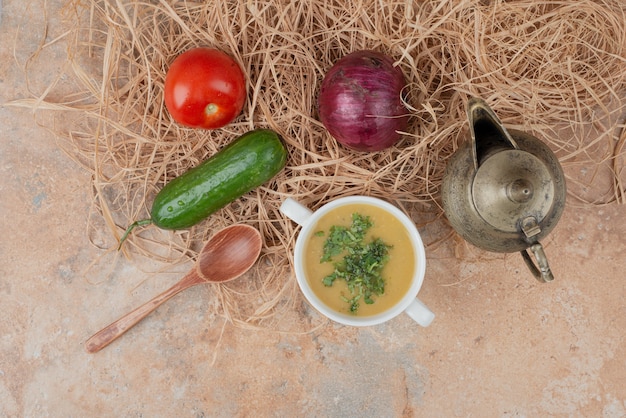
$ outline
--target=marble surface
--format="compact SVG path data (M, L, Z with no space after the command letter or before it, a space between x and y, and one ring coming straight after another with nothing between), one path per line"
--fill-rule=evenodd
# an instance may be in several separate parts
M44 114L2 105L0 109L0 307L0 417L56 417L113 416L123 417L294 416L449 417L626 416L626 307L625 254L626 208L622 205L594 206L569 203L560 223L544 243L557 278L551 284L540 284L531 277L518 254L490 254L455 242L428 249L428 270L420 296L438 316L429 328L418 328L405 314L381 326L361 329L325 324L310 333L282 333L238 327L208 312L208 306L216 301L209 285L178 295L119 340L97 354L86 354L83 344L92 333L174 283L189 266L164 267L151 265L133 258L98 264L107 271L94 272L93 261L102 260L103 251L92 245L86 229L90 211L89 176L60 150L47 126L52 121ZM38 45L59 35L53 23L61 1L4 1L0 38L0 103L39 94L64 63L62 42L45 66L26 78L25 69ZM52 22L45 36L44 18Z

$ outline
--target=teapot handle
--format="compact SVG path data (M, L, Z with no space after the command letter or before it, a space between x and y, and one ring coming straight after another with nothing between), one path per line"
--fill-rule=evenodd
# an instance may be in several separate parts
M541 282L545 283L554 280L554 277L549 266L548 261L542 246L539 242L531 245L530 248L537 262L536 266L527 249L520 252L528 267L536 278Z

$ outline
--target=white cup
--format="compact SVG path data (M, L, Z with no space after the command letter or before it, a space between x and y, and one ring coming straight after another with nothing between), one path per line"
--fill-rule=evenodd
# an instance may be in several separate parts
M418 299L417 295L422 285L425 273L426 261L424 246L419 233L414 223L403 212L393 205L381 199L365 196L351 196L336 199L323 206L314 212L291 198L287 198L279 208L282 213L302 227L296 242L294 254L294 266L297 282L302 292L309 303L322 314L332 320L345 325L356 326L367 326L376 325L390 320L403 312L407 314L420 325L425 327L430 325L436 315ZM316 224L321 217L336 208L348 204L365 204L378 207L393 215L406 228L412 244L415 258L415 265L409 289L406 293L395 305L380 313L369 316L362 316L339 312L325 304L312 290L306 278L303 261L306 244L310 236L316 232Z

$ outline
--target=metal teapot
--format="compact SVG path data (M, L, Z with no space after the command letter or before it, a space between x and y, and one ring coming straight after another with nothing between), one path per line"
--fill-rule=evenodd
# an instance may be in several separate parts
M442 186L442 202L446 217L456 232L473 245L492 252L513 252L520 251L528 267L540 282L549 282L554 278L540 242L556 225L565 207L566 185L563 171L554 153L540 140L524 132L505 128L494 112L481 98L470 98L467 110L470 136L451 157L445 171Z

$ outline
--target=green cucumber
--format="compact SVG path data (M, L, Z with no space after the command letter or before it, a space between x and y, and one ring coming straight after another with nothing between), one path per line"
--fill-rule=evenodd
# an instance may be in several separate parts
M198 223L216 211L274 177L286 165L287 151L280 138L275 132L265 129L257 129L244 134L202 163L169 182L156 196L152 206L150 218L137 221L129 226L120 240L119 248L133 229L138 226L153 224L160 228L173 230L188 228Z

